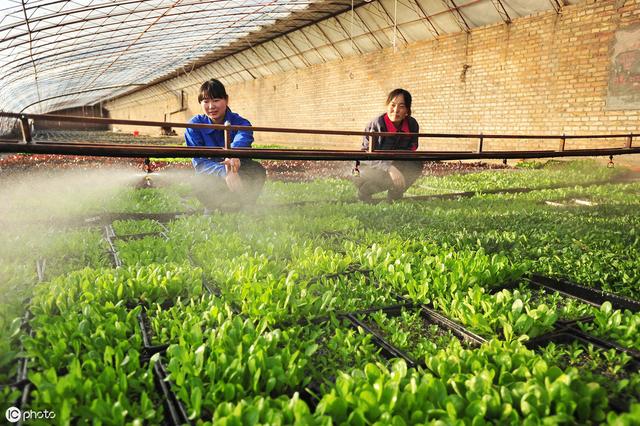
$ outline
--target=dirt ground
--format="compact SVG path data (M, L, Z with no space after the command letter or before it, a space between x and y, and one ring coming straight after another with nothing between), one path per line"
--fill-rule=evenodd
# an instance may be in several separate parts
M35 155L13 154L0 157L0 175L32 170L55 169L86 169L105 168L113 166L143 170L144 158L121 158L99 157L52 155ZM306 181L318 178L325 178L329 177L342 178L350 175L354 165L353 161L315 161L293 160L284 161L272 160L263 160L262 163L267 170L268 178L273 180L292 181ZM446 162L424 162L423 173L438 176L456 173L468 173L491 169L507 169L513 167L500 162L454 161ZM173 169L189 170L192 166L190 162L154 162L154 170Z
M39 155L11 154L0 156L0 177L32 170L40 170L53 169L62 170L67 169L84 170L117 167L143 172L144 158L121 158L99 157L52 155ZM350 176L354 165L353 161L315 161L293 160L284 161L272 160L262 160L269 179L279 181L307 181L319 178L344 178ZM424 162L423 175L442 176L455 173L469 173L492 169L513 169L521 160L509 160L506 165L500 160L491 160L483 161L466 160L460 161ZM633 175L640 175L640 155L614 156L613 167L621 167L629 169ZM154 162L154 170L159 171L165 169L182 170L186 172L192 169L191 162ZM599 157L595 159L604 165L609 163L609 157ZM556 158L560 161L570 161L570 158Z

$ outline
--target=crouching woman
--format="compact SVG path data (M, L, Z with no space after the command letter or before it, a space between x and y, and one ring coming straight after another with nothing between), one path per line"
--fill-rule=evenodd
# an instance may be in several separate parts
M407 133L418 133L419 129L418 123L411 115L411 108L412 98L410 93L403 89L395 89L389 93L386 103L386 112L371 121L365 128L365 132L389 132L395 134L391 136L364 136L362 147L365 151L369 149L369 143L373 144L374 150L418 150L418 135L407 135ZM359 175L353 179L358 191L358 197L361 201L368 202L372 201L372 195L380 192L387 191L387 200L392 201L402 198L405 191L415 182L422 172L423 162L399 160L395 161L363 161L359 166Z
M211 158L199 157L192 160L196 174L195 185L195 194L207 209L227 210L254 204L264 185L266 174L264 167L257 161L250 159L228 158ZM244 126L251 126L250 122L236 113L232 112L228 106L229 98L224 86L220 81L213 79L203 83L200 88L198 98L203 114L196 115L188 122L198 124L226 124ZM196 147L224 147L225 138L224 130L205 128L187 128L185 132L185 138L187 146ZM232 130L231 135L231 148L250 148L253 141L253 132L249 130Z

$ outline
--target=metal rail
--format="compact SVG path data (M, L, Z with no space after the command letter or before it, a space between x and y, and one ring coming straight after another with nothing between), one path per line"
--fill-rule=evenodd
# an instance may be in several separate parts
M26 144L0 140L0 153L22 153L95 156L110 157L153 157L176 158L209 157L228 157L285 160L413 160L432 161L474 159L511 159L590 156L607 156L640 153L640 147L591 149L556 151L488 151L481 152L467 151L382 151L371 152L348 150L296 150L268 149L235 149L213 148L171 147L159 145L135 145L47 143Z
M397 133L260 127L163 122L67 116L39 114L24 114L0 112L0 117L14 118L20 120L23 133L23 141L0 139L0 152L15 153L78 155L116 157L164 157L168 158L217 157L228 157L289 160L423 160L504 159L565 157L588 156L609 156L640 153L640 147L633 147L633 138L640 134L554 135L465 134L451 133L404 133L405 136L417 136L421 138L461 138L478 140L476 149L467 151L391 151L375 150L371 143L369 151L350 150L296 149L230 149L230 135L232 130L250 130L256 132L265 132L349 136L396 136ZM178 146L119 144L33 142L26 123L30 120L36 120L128 125L160 127L199 128L211 128L225 131L225 146L221 148L215 147L205 147L201 148ZM558 150L487 151L483 147L485 139L516 139L559 140ZM624 146L611 148L573 149L566 149L565 142L569 139L612 139L625 137Z

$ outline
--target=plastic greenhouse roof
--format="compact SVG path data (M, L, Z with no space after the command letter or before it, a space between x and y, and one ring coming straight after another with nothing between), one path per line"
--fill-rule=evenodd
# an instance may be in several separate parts
M305 9L311 0L215 0L211 1L183 0L5 0L0 3L0 100L0 109L11 111L45 112L65 107L93 104L102 99L109 98L168 75L185 66L192 66L211 52L288 16L294 11Z
M404 44L449 33L463 31L545 10L557 9L580 0L375 0L371 2L366 0L0 0L0 111L42 113L80 106L93 105L154 84L206 64L229 57L250 47L262 45L261 50L284 70L291 65L300 66L384 48L398 42ZM267 74L264 57L251 52L250 59L258 77ZM296 33L314 54L311 58L302 50L295 51ZM282 48L274 41L284 34L290 35L289 48Z

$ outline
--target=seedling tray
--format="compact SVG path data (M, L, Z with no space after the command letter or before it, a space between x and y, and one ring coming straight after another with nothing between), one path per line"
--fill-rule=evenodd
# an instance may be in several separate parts
M140 239L147 237L160 237L166 240L170 239L163 230L158 232L148 232L135 234L121 235L123 236L116 235L112 236L112 239L124 240L125 241Z
M526 279L531 284L556 291L564 295L575 298L598 307L608 300L615 309L627 309L635 313L640 311L640 302L621 296L606 292L601 290L580 285L566 280L547 277L537 274L532 274L530 278Z
M114 232L111 233L111 239L113 240L117 239L126 241L131 240L141 239L147 237L160 237L168 241L169 239L168 235L170 230L161 222L155 221L160 229L159 231L148 232L136 233L132 234L118 235ZM113 224L110 224L111 228L110 228L113 232Z
M359 316L360 315L364 315L380 311L387 312L391 312L403 308L410 308L414 306L412 302L404 302L404 303L381 307L373 307L352 312L335 312L330 315L324 315L311 318L305 317L297 319L281 321L271 326L272 329L283 328L287 328L296 325L300 326L309 325L316 325L330 320L332 316L339 319L345 318L349 315Z
M525 279L521 281L511 282L502 286L491 288L489 291L492 295L502 290L511 290L518 289L523 284L527 286L532 292L547 292L550 294L556 293L560 294L566 298L570 298L591 306L599 306L593 303L574 296L539 284ZM585 316L571 319L559 318L554 325L556 329L562 329L575 324L580 321L589 321L594 317L589 315L590 316ZM532 293L531 304L535 306L544 296L542 293ZM540 303L544 303L543 299Z
M28 378L28 357L23 356L18 359L18 367L16 373L16 379L14 383L7 385L10 387L20 390L20 397L15 402L14 406L21 409L27 405L32 385ZM27 309L22 318L20 328L28 334L32 334L32 331L29 326L29 321L32 316L30 310Z
M143 309L138 316L138 321L140 328L143 341L143 347L140 355L141 363L142 364L149 362L150 358L154 355L158 353L164 353L170 344L151 345L151 335L152 333L149 327L147 314L145 309Z
M158 359L155 363L153 368L154 380L157 389L164 396L164 404L169 416L165 416L165 420L170 426L188 425L192 424L182 403L171 389L171 383L167 378L168 375L161 359Z
M120 258L116 248L113 241L116 235L114 230L111 224L107 224L109 225L105 225L104 232L105 230L105 239L109 247L109 252L113 257L113 264L116 268L122 266L122 262Z
M381 348L384 356L389 359L394 358L402 358L407 364L407 366L415 368L417 364L410 356L399 349L389 342L379 333L351 314L346 315L346 317L352 324L355 328L360 327L373 336L372 341Z
M640 351L630 348L625 347L621 345L614 341L609 340L598 337L585 332L577 327L578 326L573 326L569 328L568 327L568 331L591 341L596 342L600 345L610 348L616 349L617 351L624 352L630 356L638 362L638 369L640 372Z
M632 363L636 370L640 371L640 352L623 347L616 343L593 336L578 329L570 327L565 329L552 332L532 339L524 344L531 349L536 349L547 344L552 342L557 343L569 343L573 341L579 341L585 344L591 344L599 348L606 350L613 349L617 351L626 353L633 359Z
M151 220L155 220L161 223L165 223L178 218L194 215L197 213L190 211L183 212L157 213L126 213L106 212L87 218L81 219L82 223L86 225L92 225L96 226L109 224L116 220L142 220L146 219Z
M433 309L433 307L427 304L421 304L420 306L428 321L436 324L441 327L451 331L455 335L462 341L465 341L474 345L480 345L488 340L487 339L477 334L451 319ZM401 303L413 303L407 298L397 294L396 297Z
M469 343L473 345L480 345L487 340L481 336L476 334L454 321L428 307L423 305L421 308L423 313L427 320L432 322L443 328L449 330L461 340Z
M189 420L183 405L171 389L171 385L167 378L166 369L159 358L153 366L154 383L158 392L163 396L163 403L168 414L165 418L166 425L176 425L191 424ZM143 347L140 354L141 364L148 363L153 355L157 354L161 354L165 352L169 344L155 345L151 345L151 332L148 326L148 317L144 308L138 316L138 321L143 341Z
M615 343L600 339L596 337L575 329L567 329L553 332L526 342L526 346L532 349L538 349L552 343L563 345L570 344L574 342L578 342L585 346L592 345L597 348L605 351L613 349L620 352L624 352L631 356L631 360L624 366L623 372L609 378L614 381L623 380L630 374L640 372L640 359L637 355L635 356L627 349L620 346ZM617 412L625 412L629 410L629 405L631 401L631 396L627 395L612 395L609 400L610 407ZM608 377L605 373L601 375ZM592 371L590 367L589 371Z
M364 269L358 264L350 264L344 271L333 273L324 274L313 277L309 280L309 284L318 282L324 279L330 279L342 277L351 275L359 273L368 277L372 271L369 269ZM377 287L379 283L374 283Z
M584 188L612 183L610 181L606 181L593 181L580 184L573 184L569 185L565 184L559 184L533 188L523 187L482 190L455 192L441 194L418 196L405 197L401 200L416 201L439 199L451 199L472 197L477 195L492 194L508 194L527 193L536 191L562 189L563 188L573 188L577 186Z
M218 286L208 281L205 277L203 272L202 281L203 287L206 292L210 294L225 301L230 306L232 311L235 315L239 315L244 316L241 312L240 307L233 301L228 300L228 298L223 297L221 290Z
M606 301L610 302L615 309L627 309L635 313L640 311L640 302L621 296L613 294L596 289L587 287L565 280L548 277L537 274L532 274L530 278L525 278L519 282L511 282L502 286L491 288L489 292L494 293L504 289L516 289L521 282L531 287L552 292L556 292L566 297L574 299L582 303L598 307ZM559 319L555 324L556 329L561 329L573 326L578 322L587 322L592 320L593 316L585 316L585 317L570 319Z
M380 309L370 309L352 313L345 316L350 320L355 327L360 327L373 336L373 341L382 349L382 353L388 358L401 358L405 360L410 367L414 367L422 363L416 361L408 354L388 341L378 327L366 320L361 318L377 311L382 311L392 317L400 315L403 309L410 309L419 310L422 319L426 325L434 324L446 331L450 332L462 342L472 346L477 346L484 342L485 339L467 330L467 329L442 315L425 306L414 305L409 303L395 305Z

